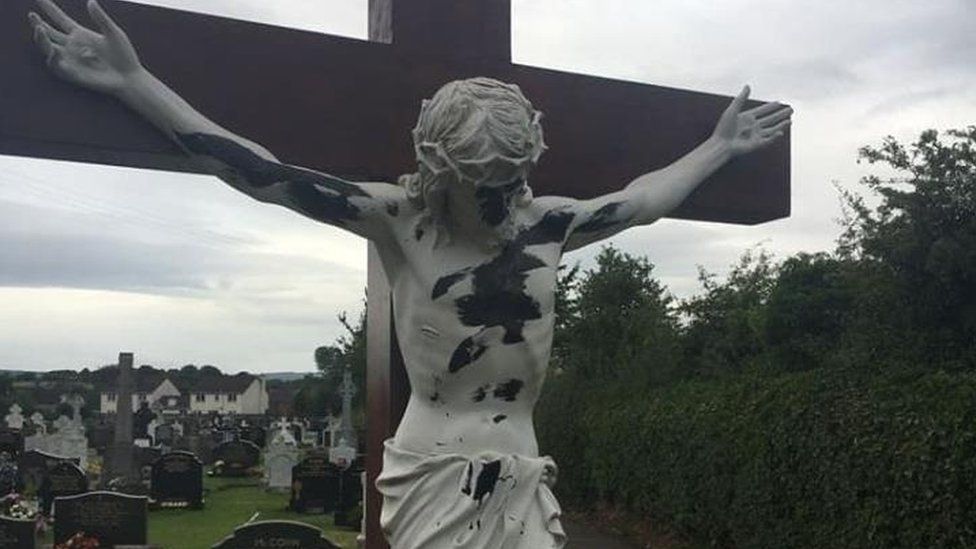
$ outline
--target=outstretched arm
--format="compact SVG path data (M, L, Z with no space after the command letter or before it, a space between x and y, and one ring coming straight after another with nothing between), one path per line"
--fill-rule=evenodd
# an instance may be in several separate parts
M635 225L649 224L664 216L681 204L694 189L731 158L757 150L772 143L781 137L791 122L792 109L777 103L768 103L746 111L742 110L750 91L746 85L721 116L711 137L683 157L665 168L642 175L619 191L588 200L577 200L561 197L543 197L539 199L545 209L559 208L571 211L574 215L565 249L572 250L603 239Z
M282 205L316 220L336 225L368 238L378 239L387 237L387 218L403 198L403 191L397 186L378 183L355 183L310 170L281 163L264 147L234 134L205 117L143 67L127 35L94 0L88 1L88 10L99 32L85 28L63 12L52 0L37 0L50 22L33 13L29 15L35 39L53 72L69 82L114 96L147 119L202 163L209 170L235 188L260 201Z

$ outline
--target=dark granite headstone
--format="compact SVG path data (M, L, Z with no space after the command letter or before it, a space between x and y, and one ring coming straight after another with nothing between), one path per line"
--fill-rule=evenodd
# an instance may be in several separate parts
M339 469L329 461L325 455L313 455L307 457L292 468L292 484L290 508L298 512L307 512L319 510L325 513L332 513L335 509L339 494Z
M0 549L35 549L35 536L34 534L35 524L33 520L17 520L6 517L0 516Z
M362 517L362 509L360 505L362 498L362 485L361 481L363 470L355 468L347 468L340 473L340 481L339 496L334 515L334 525L356 529L360 528L360 521Z
M236 528L234 533L212 547L214 549L339 549L339 546L333 543L323 536L321 530L313 526L303 523L291 521L259 521L245 524Z
M111 547L115 545L143 545L147 543L147 498L143 496L133 496L114 492L96 491L78 495L57 498L55 505L54 544L62 543L78 532L82 532L99 540L100 547Z
M237 440L221 443L213 449L213 456L214 462L223 461L222 475L229 476L241 476L247 474L249 469L253 468L258 464L260 456L260 449L253 443L249 441Z
M240 428L239 436L241 440L247 440L254 443L256 445L261 448L265 447L267 434L265 429L258 425L251 425Z
M34 449L23 452L19 458L18 465L21 482L24 491L28 493L34 494L38 493L45 477L50 469L59 462L68 462L78 466L80 465L80 458L76 457L71 458L50 454Z
M73 463L66 461L59 461L50 468L43 479L39 490L40 510L46 514L50 514L55 498L63 496L72 496L88 492L88 480L83 470Z
M202 508L203 488L203 469L201 461L191 452L175 451L164 455L152 465L150 498L162 506Z
M20 429L15 429L5 426L0 426L0 452L7 452L14 459L22 453L24 449L24 438Z

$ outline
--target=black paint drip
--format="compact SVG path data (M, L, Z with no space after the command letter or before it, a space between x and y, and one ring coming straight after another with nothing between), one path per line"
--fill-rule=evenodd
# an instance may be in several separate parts
M540 304L526 293L525 283L529 271L547 266L540 258L525 252L526 246L562 242L574 215L569 211L555 210L546 213L538 223L519 232L515 238L506 244L499 254L489 261L472 268L466 268L446 275L437 280L432 291L432 300L442 296L453 286L470 275L472 280L473 293L459 297L455 302L460 322L465 325L485 328L497 326L504 328L502 344L513 344L523 341L522 330L526 321L541 319ZM462 341L452 356L449 371L453 373L475 360L472 336ZM482 355L485 349L479 349L478 356ZM460 358L472 358L465 362Z
M225 137L201 133L184 134L176 132L176 138L191 153L211 157L220 161L235 171L250 185L256 188L262 188L280 183L285 186L285 193L294 200L299 209L308 216L325 222L338 223L359 219L361 210L349 202L350 197L371 197L361 187L335 177L265 159L247 147Z
M613 202L604 205L593 212L587 220L576 227L573 232L596 232L609 228L622 222L622 220L614 217L618 210L623 204L623 202Z
M507 418L507 416L503 414L499 414L493 417L493 422L497 424L503 421Z
M524 381L517 379L510 379L510 380L502 384L496 386L493 392L495 398L511 402L515 401L517 395L522 389L524 385Z

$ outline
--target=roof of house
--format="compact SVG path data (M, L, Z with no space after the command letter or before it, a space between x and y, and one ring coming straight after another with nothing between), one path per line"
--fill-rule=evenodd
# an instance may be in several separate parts
M257 377L246 373L240 373L235 375L207 376L202 377L194 382L191 386L185 388L185 392L194 393L217 393L240 394L247 390Z

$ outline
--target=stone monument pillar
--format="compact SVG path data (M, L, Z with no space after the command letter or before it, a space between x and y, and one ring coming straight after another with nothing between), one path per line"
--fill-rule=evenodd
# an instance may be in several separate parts
M132 372L133 360L133 353L123 353L119 355L118 365L119 369L117 382L116 417L114 439L112 445L106 470L102 477L102 482L106 483L114 478L123 477L128 480L136 478L134 467L133 444L133 419L132 404L133 382Z

